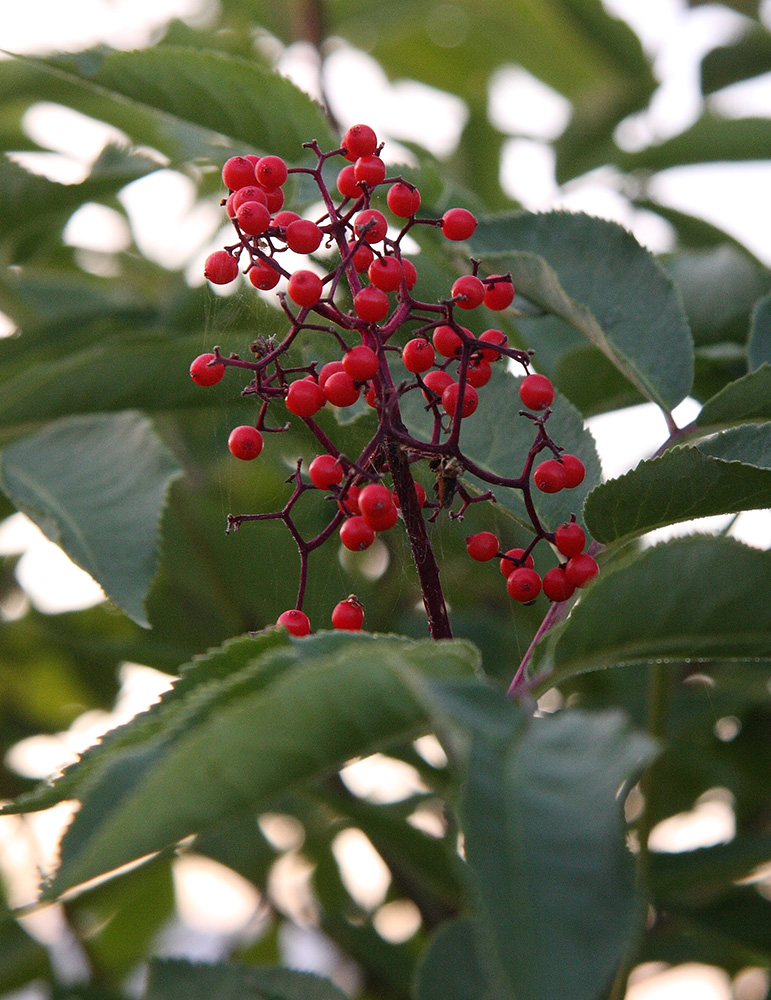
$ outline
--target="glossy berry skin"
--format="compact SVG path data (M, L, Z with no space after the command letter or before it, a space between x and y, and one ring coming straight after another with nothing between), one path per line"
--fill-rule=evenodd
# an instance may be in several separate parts
M585 553L581 553L570 558L566 565L565 571L567 579L576 587L580 588L584 586L599 573L599 568L595 560L589 555Z
M364 621L364 610L360 601L353 594L344 601L339 602L332 611L331 621L334 628L340 630L357 631L361 629Z
M240 188L254 183L255 178L254 169L254 165L248 158L240 156L235 156L227 160L223 166L222 171L222 178L225 185L229 190L234 191Z
M286 242L289 248L296 253L305 254L313 253L320 245L324 234L318 225L309 220L300 219L290 223L286 230Z
M510 576L513 571L520 566L512 560L521 560L524 556L525 550L521 548L511 548L505 554L506 558L501 558L500 563L500 569L502 574L506 577ZM534 567L534 561L532 555L529 554L521 565L531 569Z
M265 232L270 225L271 217L267 206L255 201L247 201L240 205L236 213L236 220L241 230L248 235L259 235Z
M337 177L336 185L341 195L350 198L357 198L362 194L362 190L355 176L355 167L351 164L342 168Z
M204 268L204 277L214 284L226 284L232 282L238 275L239 269L237 260L224 250L214 252L207 257Z
M363 124L357 124L349 128L343 138L342 145L346 150L346 159L353 161L362 156L372 155L376 152L378 145L377 135L370 126Z
M484 298L484 305L489 309L495 311L500 311L507 308L511 305L515 292L512 282L509 278L504 278L499 275L491 275L486 281L486 290Z
M266 191L255 184L250 184L234 192L228 200L229 205L232 210L231 218L233 218L240 207L247 202L256 202L267 207L267 200Z
M502 331L495 329L488 329L480 335L479 340L485 343L495 344L500 347L506 347L508 343L507 337ZM500 352L492 348L482 348L481 355L483 359L491 363L500 359L502 356Z
M377 517L389 510L394 504L391 492L387 487L379 483L372 483L362 488L358 498L359 507L362 515L366 517Z
M358 345L346 352L342 360L343 370L355 381L366 381L378 372L380 363L376 352L364 345Z
M567 474L562 464L557 459L549 459L539 464L534 473L533 480L538 489L546 493L556 493L565 488L567 484Z
M260 158L254 171L254 175L259 184L267 189L272 190L282 186L286 181L288 174L288 170L286 162L280 157L273 155L268 155Z
M309 476L313 484L319 489L328 489L332 486L340 484L344 476L344 471L342 465L334 456L327 454L321 454L312 460L308 469Z
M492 376L492 369L490 363L483 359L470 362L467 371L467 379L469 384L475 388L479 388L487 384L490 380Z
M395 291L401 287L404 271L400 261L393 257L381 257L373 260L368 269L368 276L371 284L383 291L388 292Z
M432 336L433 345L437 352L443 356L449 358L459 356L463 342L458 333L451 327L447 325L440 325L434 329Z
M299 637L307 636L310 632L310 622L307 616L301 611L293 609L282 613L277 620L277 625L282 626L292 635Z
M355 269L358 273L362 273L367 270L374 260L374 253L366 243L363 243L353 250L352 260ZM350 243L348 245L349 249L353 249L356 244Z
M262 451L264 442L262 434L253 426L241 425L232 430L228 439L228 447L234 457L246 461L256 459Z
M488 531L484 531L467 536L466 541L467 552L472 559L483 562L492 560L497 554L500 548L499 541L496 535Z
M571 454L562 454L561 459L566 472L566 488L575 488L585 479L585 467L582 461L578 457Z
M564 566L558 566L548 571L543 578L543 591L545 595L550 601L557 602L561 602L569 599L575 591L575 585L568 580Z
M392 500L391 506L379 514L374 514L370 515L364 512L362 514L366 522L374 531L379 532L385 531L393 527L398 518L398 511Z
M269 290L275 287L278 283L281 277L280 272L265 262L261 262L251 268L247 273L249 280L255 288L262 290Z
M390 310L390 303L386 293L371 285L360 290L354 297L354 310L359 318L367 322L376 323L385 318Z
M277 188L266 190L267 207L272 214L278 213L282 209L285 198L283 191L279 186Z
M390 211L399 218L408 218L414 215L420 207L421 197L417 188L413 188L402 182L397 182L390 187L387 196L387 204Z
M357 236L369 244L374 244L382 241L387 234L387 221L384 215L376 209L366 209L357 215L354 221L354 229Z
M209 363L215 360L215 355L211 353L207 353L201 355L194 360L190 367L190 373L191 377L196 384L202 386L211 386L218 383L223 378L225 371L225 366L218 362L214 364Z
M374 187L379 184L385 179L386 173L386 167L382 159L378 155L361 156L355 161L354 168L354 174L356 181L366 183L369 188Z
M441 397L445 389L455 381L448 372L441 370L429 371L423 378L424 385ZM431 401L435 398L424 391L423 394L427 401Z
M350 406L358 400L360 392L352 378L344 370L331 375L325 382L323 392L329 402L333 405L339 407L345 407Z
M563 524L558 527L555 533L555 544L559 552L563 555L570 557L577 555L583 551L586 541L584 532L580 525L572 521Z
M413 263L409 259L402 257L401 261L404 273L404 277L407 288L410 290L415 286L418 276L417 271Z
M322 367L319 373L318 380L320 387L324 390L327 380L333 375L344 371L342 363L340 360L329 362Z
M454 416L457 409L459 396L461 387L459 383L453 382L446 387L442 393L442 405L445 410L450 416ZM470 416L475 412L478 406L478 395L475 389L468 383L465 386L462 403L461 416L463 418Z
M483 301L485 292L485 286L479 278L473 275L463 275L454 282L451 290L451 294L453 298L459 297L456 304L458 308L469 310L474 309L481 305Z
M470 211L460 208L453 208L444 213L441 223L441 229L444 236L453 241L461 241L469 239L475 230L478 222L475 217Z
M541 590L542 584L540 576L534 569L524 567L514 570L507 578L507 591L513 599L523 603L527 603L537 597Z
M290 210L285 210L277 213L273 219L273 225L282 228L287 228L293 222L301 220L301 216L295 212Z
M294 381L289 387L285 400L287 408L290 412L303 418L309 418L319 411L326 402L326 397L320 386L311 378Z
M345 493L338 500L338 507L345 515L360 515L361 513L358 503L358 498L361 491L361 487L354 485L350 485Z
M343 546L352 551L363 551L371 545L375 537L375 531L368 525L363 516L355 515L343 522L339 534Z
M554 400L554 386L546 376L539 374L533 373L526 376L519 385L519 393L522 403L529 409L538 411L548 408Z
M293 273L289 280L287 287L287 292L291 300L302 307L312 307L318 303L322 295L323 287L321 278L313 272L308 270L300 270Z
M415 338L405 345L402 352L402 360L407 370L416 373L422 373L433 367L436 357L434 348L430 342L421 338Z

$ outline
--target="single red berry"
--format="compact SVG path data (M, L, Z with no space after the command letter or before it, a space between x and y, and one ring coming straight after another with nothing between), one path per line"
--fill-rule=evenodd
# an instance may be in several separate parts
M290 223L286 230L286 244L292 251L302 254L309 254L317 250L323 238L323 230L310 220L299 219Z
M190 367L190 373L191 377L196 384L202 386L210 386L216 384L223 378L225 371L225 366L220 362L209 364L215 360L215 355L211 353L205 353L196 358L192 363Z
M222 171L222 178L225 185L230 191L235 191L242 187L253 184L255 179L254 166L248 157L236 156L227 160L223 166Z
M338 190L345 198L358 198L362 193L362 189L359 185L355 175L355 170L353 164L351 164L342 168L339 173L336 182Z
M353 250L352 260L357 273L361 273L367 271L374 259L374 254L370 247L365 243L360 244L357 248L355 243L348 243L349 250Z
M259 184L265 188L271 190L281 187L286 181L288 174L288 170L286 162L280 157L273 155L268 155L260 158L254 170L254 175Z
M338 603L332 611L331 621L334 628L340 630L357 631L361 629L364 621L364 609L362 604L354 595L350 595L346 600Z
M361 491L361 487L354 485L350 485L343 495L338 500L338 506L343 513L347 515L360 515L361 513L358 503L358 498Z
M364 397L366 404L373 408L377 408L377 393L373 382L366 391Z
M373 188L384 180L386 175L386 166L382 159L377 155L359 156L354 165L354 173L356 181L366 183L369 188Z
M379 532L389 530L395 524L398 519L398 510L394 504L378 516L362 514L366 522L374 531Z
M360 392L354 381L344 370L333 374L326 379L323 390L324 395L331 404L338 407L346 407L352 405L358 400Z
M435 350L430 342L422 338L416 338L407 342L402 351L402 360L408 371L415 373L422 373L432 368L435 362Z
M517 568L523 567L532 569L534 566L534 561L532 555L528 554L523 563L522 561L525 554L525 550L521 548L512 548L507 551L500 561L500 569L502 574L507 578Z
M524 567L514 570L507 578L507 591L512 598L520 602L526 603L538 596L542 587L540 575L533 569Z
M299 637L307 636L310 632L310 623L308 618L303 612L296 609L292 609L282 613L277 620L277 625L282 626L292 635Z
M299 221L302 217L297 213L290 210L283 210L276 214L273 219L273 225L280 228L287 228L292 222Z
M514 287L509 277L498 275L491 275L485 280L486 290L484 300L484 304L489 310L498 311L508 308L511 304L513 300L515 292Z
M444 236L453 241L461 241L469 239L477 226L477 219L470 211L460 208L453 208L445 212L442 218L441 227Z
M578 457L571 454L562 454L561 459L567 475L566 488L575 488L585 479L585 467L582 461Z
M291 413L307 419L317 413L326 402L325 394L317 383L311 378L305 378L294 382L290 385L285 399L286 406Z
M495 329L488 329L482 333L478 339L483 342L496 345L499 347L506 347L508 343L507 337L502 331ZM482 348L481 355L483 359L491 363L500 359L502 355L499 351L492 348Z
M386 293L371 285L363 288L354 296L354 309L358 317L366 322L376 323L385 318L390 310L390 303Z
M364 345L358 345L346 352L342 360L343 370L355 381L367 381L379 371L379 359L375 351Z
M481 305L483 301L485 292L485 287L482 281L477 277L473 275L463 275L454 282L451 291L452 298L460 297L456 304L458 308L469 310L474 309Z
M459 334L451 327L447 325L440 325L433 330L432 339L433 345L438 353L448 358L459 356L463 342Z
M397 182L389 188L387 196L387 205L391 212L399 218L409 218L417 212L421 203L421 197L418 189L403 182Z
M289 297L298 305L305 307L311 307L317 304L321 297L323 289L322 279L316 274L308 270L300 270L293 273L288 281L287 290Z
M487 531L483 531L466 537L466 545L469 556L476 561L488 561L496 557L500 547L498 538L494 533Z
M546 597L553 602L560 602L569 599L575 591L575 585L568 580L564 566L557 566L547 572L543 578L543 590Z
M244 204L251 201L261 204L267 208L267 200L265 191L254 183L234 191L228 200L233 211L233 218L239 208Z
M457 408L460 391L460 383L453 382L442 391L442 405L445 410L450 416L454 416ZM464 390L461 413L462 418L467 417L474 413L478 406L478 395L475 389L467 383Z
M374 154L378 146L377 135L369 125L357 124L349 128L343 137L342 146L346 151L346 159L354 161L360 157Z
M492 376L492 369L490 363L483 359L470 361L467 371L467 375L468 383L475 388L479 388L487 384L490 380Z
M422 508L426 506L427 497L425 488L418 482L414 481L414 487L419 506ZM392 496L396 507L400 509L401 505L396 491L392 491Z
M404 273L405 282L408 290L412 289L416 283L418 275L415 266L409 259L402 257L401 261Z
M395 291L400 288L404 272L401 262L393 256L385 256L374 259L368 269L368 276L371 284L385 292Z
M577 588L581 588L598 574L599 568L595 560L589 555L585 553L580 553L570 558L566 565L565 571L567 579Z
M388 510L394 505L391 492L384 484L375 483L366 485L362 488L358 498L359 507L362 515L366 517L373 516L378 516Z
M357 215L354 224L354 229L357 236L369 244L374 244L383 240L387 232L387 221L384 215L376 209L366 209Z
M323 390L325 387L326 381L334 374L345 371L340 360L329 362L322 367L319 373L318 380L319 385Z
M285 198L283 190L279 187L272 189L266 189L265 194L266 195L267 207L272 214L278 213L282 208L284 204Z
M265 261L260 261L260 263L250 268L247 274L249 279L253 286L261 290L269 290L275 287L279 282L281 275L279 271Z
M363 516L356 515L345 520L341 526L339 534L343 546L352 551L362 551L371 545L375 537L375 531L368 525Z
M550 406L554 398L554 387L552 383L546 376L534 373L525 376L519 385L519 393L522 403L528 408L534 410L543 410Z
M332 486L340 484L344 476L344 471L342 465L333 455L323 454L315 457L311 462L308 469L309 476L313 484L319 489L328 489Z
M539 464L535 470L533 477L534 482L538 489L546 493L556 493L565 488L567 480L567 475L562 463L555 459L549 459Z
M228 439L228 447L234 457L245 461L256 459L262 451L264 442L262 434L253 426L241 425L232 430Z
M271 215L266 205L253 201L247 201L240 205L236 213L236 220L241 230L248 235L259 235L265 232L271 223Z
M556 529L555 536L555 543L556 547L560 553L568 557L575 556L583 551L585 544L585 533L579 524L574 521L570 521L561 525Z
M437 396L441 397L445 389L454 382L452 376L447 372L443 370L434 370L427 373L423 378L423 384L429 389L433 391ZM424 391L423 394L427 401L432 401L435 397Z
M226 284L232 282L239 275L238 261L225 250L220 250L214 252L207 257L204 268L204 277L214 284Z

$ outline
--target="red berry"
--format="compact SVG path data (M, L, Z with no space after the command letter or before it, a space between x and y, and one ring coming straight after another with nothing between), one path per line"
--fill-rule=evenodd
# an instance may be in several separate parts
M546 376L539 374L528 374L519 385L519 393L522 403L528 408L534 410L543 410L550 406L554 398L554 386Z
M595 560L589 555L585 553L580 553L570 558L566 565L565 571L567 579L577 588L582 587L598 574L599 568Z
M421 197L419 191L403 182L397 182L389 188L387 196L387 205L391 212L399 218L409 218L417 212L421 202Z
M215 355L211 353L207 353L201 355L194 360L190 367L190 373L191 377L195 383L201 386L210 386L216 384L223 378L225 371L225 366L221 363L209 364L215 359Z
M240 207L247 202L253 201L267 207L267 200L265 191L255 184L251 184L237 190L229 197L228 202L232 209L232 213L231 217L235 217L235 214Z
M340 463L334 456L327 454L322 454L313 459L309 466L308 473L313 484L319 489L327 489L342 482L344 471Z
M360 392L353 380L344 370L331 375L325 382L323 392L329 402L338 407L348 407L358 400Z
M293 382L289 387L285 400L287 408L290 412L301 417L306 418L313 416L326 402L325 394L317 383L311 377Z
M317 304L321 297L323 289L322 279L314 272L307 270L300 270L293 273L288 282L287 291L290 298L298 305L305 307L311 307Z
M499 311L507 308L512 303L514 296L514 288L510 278L497 275L491 275L485 280L486 290L484 300L484 305L489 309L495 311Z
M453 208L445 212L442 218L441 228L444 236L453 241L461 241L469 239L475 230L477 223L475 216L469 211L461 208Z
M430 342L422 338L417 338L407 342L402 351L402 360L408 371L415 373L422 373L432 368L435 362L435 350Z
M409 259L402 257L401 261L404 273L405 282L408 290L412 289L416 283L418 275L415 266Z
M502 331L495 329L488 329L482 333L478 339L486 343L494 344L500 347L506 347L508 342L507 337ZM481 355L483 359L491 363L500 359L502 355L499 351L492 348L482 348Z
M290 210L285 210L277 213L273 219L273 225L280 228L286 228L293 222L300 220L301 216L295 212Z
M357 124L349 128L343 137L342 146L346 151L346 159L354 161L360 157L374 154L378 146L377 135L369 125Z
M377 407L377 393L373 382L369 387L366 392L364 397L365 401L370 407L375 408Z
M297 637L307 636L310 632L310 623L308 617L301 611L293 609L282 613L277 620L277 625L283 626L289 633Z
M573 521L569 521L561 525L556 529L555 536L555 544L559 552L568 557L575 556L583 551L585 544L585 533L579 524Z
M260 158L254 171L254 175L256 179L264 188L272 190L282 186L286 181L288 174L288 169L284 160L280 157L273 155L268 155Z
M473 275L463 275L454 282L451 291L452 298L460 297L456 304L458 308L469 310L474 309L481 305L483 301L485 292L485 286L479 278Z
M425 507L427 498L425 489L419 482L414 482L414 487L418 502L418 503L421 508ZM392 491L392 495L394 503L397 508L402 508L396 491Z
M525 554L525 550L521 548L512 548L507 551L500 561L500 569L502 574L507 578L513 571L521 566L532 569L534 565L533 557L529 553L523 564L521 561Z
M441 397L445 389L455 381L450 374L443 370L435 370L427 373L423 378L424 385ZM427 401L431 401L435 398L424 391L423 394Z
M379 360L376 352L364 345L358 345L347 351L342 360L343 370L355 381L367 381L379 371Z
M371 285L360 290L354 297L354 309L358 317L366 322L376 323L385 318L390 310L390 303L385 292Z
M351 164L342 168L338 175L336 183L338 190L344 197L351 198L357 198L362 194L362 190L359 186L355 176L355 170L353 164Z
M578 457L571 454L563 454L561 457L562 463L567 475L566 488L575 488L585 479L585 467L582 461Z
M433 344L437 352L445 357L454 357L460 354L463 342L459 334L451 327L447 325L441 325L435 328L432 337Z
M362 551L371 545L375 537L375 531L368 525L363 516L355 515L343 522L339 533L342 544L351 551Z
M338 603L332 611L331 620L333 627L340 630L358 631L362 628L364 617L364 612L363 605L354 595L350 595L346 600Z
M398 518L398 511L394 503L385 511L378 515L362 515L369 526L376 532L381 532L390 529L396 522Z
M479 388L487 384L490 380L492 376L492 369L490 363L483 359L470 361L467 371L467 375L468 383L475 388Z
M288 247L296 253L307 254L313 253L320 245L324 235L319 226L309 220L300 219L290 223L286 230L286 242Z
M368 484L362 488L358 498L359 507L362 515L366 517L376 517L390 509L394 505L391 492L384 484Z
M366 209L357 215L354 224L354 229L357 236L369 244L377 243L383 240L387 232L387 221L384 215L376 209Z
M232 429L228 439L228 447L234 457L245 461L257 458L263 449L263 436L254 426L242 425Z
M266 262L262 261L260 263L250 268L247 274L250 281L254 287L263 290L269 290L275 287L280 279L281 275L278 270Z
M238 208L236 214L236 219L241 230L248 235L259 235L265 232L271 221L270 213L266 205L253 201L246 201Z
M266 195L267 207L272 214L278 213L282 209L285 199L283 191L280 187L268 190L266 189Z
M218 250L209 255L204 265L204 277L214 284L226 284L232 282L237 277L239 272L237 260L224 250Z
M453 382L446 387L442 393L442 405L445 410L450 416L454 416L457 408L460 389L460 383ZM478 395L475 389L467 383L464 391L462 405L461 416L464 418L474 413L478 406Z
M567 480L567 475L562 463L555 459L549 459L539 464L534 473L533 478L535 484L540 491L547 493L556 493L565 488Z
M374 259L374 253L366 243L361 243L353 252L352 259L355 270L359 273L366 272ZM356 245L353 243L348 243L349 251Z
M334 374L345 371L341 361L333 361L324 365L319 372L318 381L319 385L323 390L325 387L326 381Z
M338 499L338 506L342 512L348 515L360 515L361 512L358 503L358 498L362 488L354 485L350 485L345 493Z
M556 602L564 601L570 598L576 589L574 584L569 581L564 567L558 566L548 571L543 578L543 590L546 597L550 600Z
M401 262L393 256L375 258L368 268L368 276L372 285L386 292L394 291L400 288L404 272Z
M488 531L483 531L466 537L466 545L469 556L473 559L479 561L488 561L496 557L500 547L499 541L496 535Z
M222 171L222 178L224 183L227 188L233 191L253 183L255 179L254 168L253 164L248 158L240 156L235 156L227 160L223 166Z
M507 591L514 600L525 603L534 599L540 593L542 585L540 576L534 569L525 567L514 570L507 578Z
M367 184L369 188L373 188L384 180L386 175L386 166L382 159L377 155L359 156L354 165L354 174L357 182L363 182Z

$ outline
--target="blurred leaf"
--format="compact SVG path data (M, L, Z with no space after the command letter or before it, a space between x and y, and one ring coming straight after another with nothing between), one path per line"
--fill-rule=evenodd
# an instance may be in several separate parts
M701 64L701 89L704 94L710 94L732 84L759 76L771 70L771 34L762 24L750 24L739 40L729 45L719 46L706 53ZM753 17L757 16L758 0L737 0L729 5Z
M675 896L690 895L701 896L728 888L735 881L750 876L755 869L767 863L771 857L771 834L758 834L741 836L729 843L675 853L662 853L652 852L650 856L652 885L658 899L670 899Z
M521 214L480 221L471 243L474 251L502 273L511 270L516 290L538 306L571 324L602 352L645 397L667 408L677 405L689 392L693 377L692 340L683 310L673 285L651 255L620 225L584 215L555 212L539 215Z
M759 368L766 363L771 363L771 293L757 303L753 312L748 348L749 360L749 367L753 371Z
M771 118L756 118L726 119L707 112L690 128L669 140L634 153L619 152L616 159L620 168L626 171L645 169L653 171L661 171L677 166L726 161L767 160L771 146Z
M328 980L310 973L280 968L251 968L234 965L195 963L180 959L153 959L150 964L149 979L144 1000L345 1000L345 994Z
M712 660L757 662L771 659L771 608L764 597L771 582L771 554L744 546L729 538L696 536L660 544L620 566L608 567L584 593L568 619L536 651L534 671L554 668L547 682L549 687L575 674L623 664Z
M100 583L109 597L138 624L149 627L143 604L156 571L159 519L170 483L181 471L145 417L131 411L109 416L75 417L54 423L33 436L22 439L2 452L0 485L15 505L32 519L50 539L58 543L72 559Z
M501 993L491 993L487 972L479 959L475 939L482 932L469 917L463 917L443 925L434 936L424 952L417 972L415 990L416 1000L498 1000L505 1000Z
M726 386L716 395L705 403L695 420L698 426L707 428L717 426L767 420L771 419L771 364L763 363L760 367Z
M3 899L0 903L0 990L3 994L18 990L36 980L50 976L51 969L47 952L41 944L27 933L14 918Z

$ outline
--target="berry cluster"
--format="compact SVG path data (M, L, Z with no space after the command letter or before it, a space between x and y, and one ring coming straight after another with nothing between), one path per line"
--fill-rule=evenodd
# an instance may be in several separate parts
M545 376L529 372L530 353L510 347L503 331L489 328L478 336L460 323L457 314L483 306L500 312L512 305L514 290L510 275L480 275L478 260L454 283L446 300L425 303L412 294L418 279L417 267L402 252L403 237L416 225L433 226L451 241L466 241L474 232L478 220L465 208L451 208L440 218L418 218L420 190L402 176L388 177L375 132L367 125L355 125L345 135L340 148L323 153L315 141L305 144L317 157L316 167L289 167L279 156L235 156L225 163L221 176L230 193L223 204L236 232L237 242L208 256L204 275L214 284L232 283L242 269L255 288L269 291L285 278L285 290L277 294L289 328L281 342L260 338L252 344L253 359L222 355L218 348L193 360L189 374L202 387L219 383L228 366L248 370L253 377L241 394L257 396L261 404L255 423L234 428L227 442L232 455L241 460L255 460L263 450L265 434L285 429L267 424L268 413L278 407L303 420L321 448L304 475L300 460L290 481L295 486L282 511L228 516L228 531L237 530L244 521L281 519L299 547L300 581L296 607L280 615L279 622L295 635L308 635L311 625L302 610L310 553L336 534L347 549L365 550L377 536L403 519L417 567L431 634L437 638L451 635L438 569L424 525L445 510L460 520L470 504L496 499L490 490L472 497L460 479L467 473L491 486L521 489L536 537L527 550L502 552L498 539L488 531L468 538L468 552L480 562L499 556L511 597L528 602L543 589L550 601L564 601L598 571L594 560L584 552L584 531L572 520L552 534L541 525L531 499L531 483L548 494L579 485L585 475L581 461L558 448L545 430L555 389ZM489 473L461 451L461 424L477 410L480 391L492 377L492 365L504 357L520 364L526 373L518 392L536 433L520 476L506 478ZM349 408L362 397L378 416L375 432L359 456L344 455L314 419L323 406ZM293 506L311 489L331 495L337 504L326 528L312 539L303 538L293 518ZM284 209L284 184L291 174L307 174L317 185L325 211L313 221ZM291 365L287 355L300 334L331 341L341 356L326 364ZM419 392L433 420L433 432L426 441L411 435L402 419L401 401L410 392ZM291 272L281 265L283 252L313 255L323 245L338 252L325 274L318 263ZM531 549L544 538L568 559L541 579L532 567ZM361 629L365 612L353 594L331 612L334 628ZM432 500L412 475L413 463L427 461L435 480ZM336 156L347 160L336 176L337 198L329 189L321 171ZM394 226L378 205L382 192ZM544 450L551 456L535 466L535 458Z

